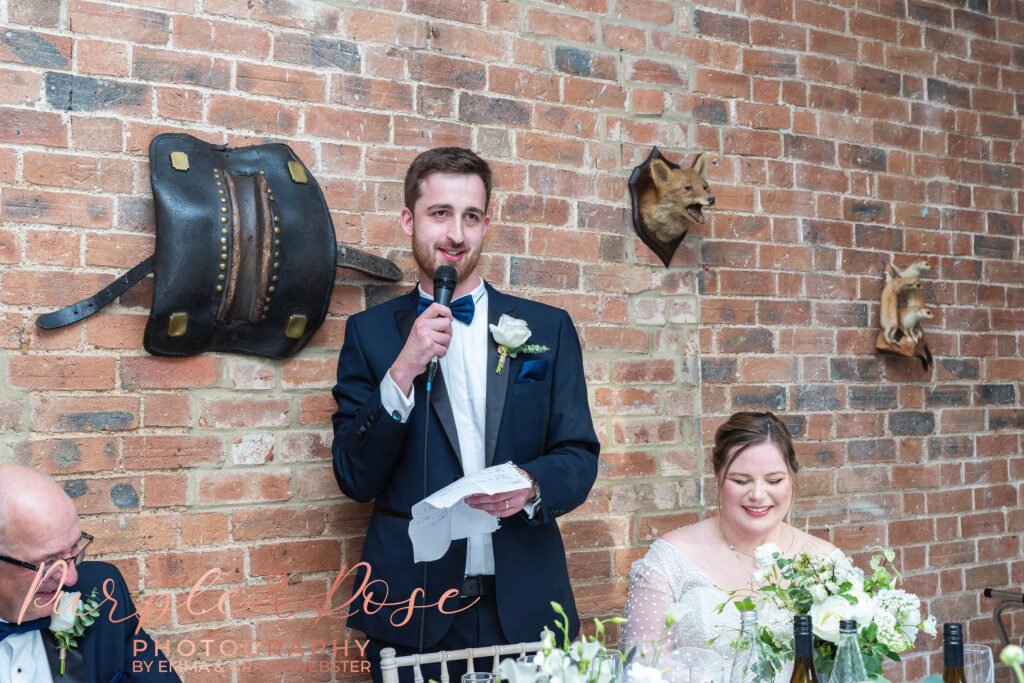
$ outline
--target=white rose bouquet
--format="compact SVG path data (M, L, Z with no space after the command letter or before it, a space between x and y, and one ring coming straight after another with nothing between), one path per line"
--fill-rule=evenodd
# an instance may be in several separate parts
M848 557L837 552L824 556L813 556L805 550L793 558L785 558L777 546L769 543L758 548L755 553L756 570L749 590L731 592L729 597L739 609L757 609L761 640L777 671L783 660L793 659L793 616L809 614L812 618L815 641L815 665L819 674L830 674L834 665L840 620L855 619L858 625L860 647L869 679L883 682L882 665L885 658L900 662L899 653L913 649L918 630L936 635L934 616L922 621L920 598L897 587L903 579L892 565L894 551L880 548L870 561L872 573L868 575L854 566ZM727 606L726 602L716 608L720 612Z

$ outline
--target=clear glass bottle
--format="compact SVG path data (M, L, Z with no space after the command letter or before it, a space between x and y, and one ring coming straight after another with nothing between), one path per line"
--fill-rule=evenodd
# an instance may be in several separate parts
M867 674L860 649L858 637L857 624L855 620L841 620L833 671L830 678L830 683L862 683L868 680Z
M775 675L774 669L761 641L758 627L756 611L750 609L741 611L741 632L737 648L737 654L732 666L730 673L729 683L772 683Z
M963 648L964 642L962 625L957 623L946 623L943 628L943 654L944 666L942 678L943 683L967 683L964 666L964 653Z
M809 615L795 615L794 620L794 651L795 657L791 683L820 683L814 663L813 652L812 620Z

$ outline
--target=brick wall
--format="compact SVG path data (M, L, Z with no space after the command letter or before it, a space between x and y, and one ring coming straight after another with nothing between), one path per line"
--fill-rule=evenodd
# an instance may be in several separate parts
M852 0L558 1L378 0L339 7L301 0L0 0L0 349L5 381L0 393L0 459L41 466L66 484L102 557L120 565L175 659L189 659L187 641L300 640L354 638L335 620L315 626L312 612L276 619L266 582L276 570L290 573L277 592L293 609L329 587L339 565L355 563L370 509L340 497L329 466L331 387L346 317L401 290L341 271L328 319L306 351L281 363L225 354L173 361L146 355L140 346L152 287L147 282L86 323L47 333L32 326L35 316L90 294L152 251L154 230L145 151L153 134L179 130L234 146L277 139L290 143L323 185L340 241L394 258L412 279L412 259L397 221L404 167L419 150L443 144L471 145L494 163L498 177L483 273L498 287L567 307L580 330L596 426L604 446L600 478L587 504L561 523L579 604L589 617L621 612L631 563L657 535L698 518L715 497L704 463L713 429L733 410L767 408L785 415L799 439L801 499L796 519L859 556L878 543L896 547L910 587L928 597L938 621L967 621L970 641L994 642L980 588L1024 581L1018 499L1024 492L1024 334L1021 109L1024 105L1024 23L1010 0ZM708 150L717 209L707 225L694 228L667 270L631 232L626 177L654 146L687 164L696 150ZM892 253L931 259L924 297L937 308L927 333L937 364L926 374L917 362L874 355L882 264ZM922 649L891 675L915 679L937 668L934 640L922 639ZM312 680L311 674L191 672L187 680ZM215 566L217 588L186 605L188 587ZM236 589L218 611L221 589Z

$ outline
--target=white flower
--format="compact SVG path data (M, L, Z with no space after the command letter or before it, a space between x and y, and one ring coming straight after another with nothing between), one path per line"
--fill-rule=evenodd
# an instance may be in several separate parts
M490 330L494 339L497 344L506 346L510 349L515 349L523 345L530 337L532 333L525 321L504 314L500 317L497 327L493 324L489 325Z
M999 657L1002 662L1008 666L1024 664L1024 651L1020 646L1010 644L1004 647L1000 653Z
M791 641L793 636L793 619L794 613L790 610L780 608L771 598L761 600L756 607L759 626L766 628L769 632L773 641L777 647L782 647Z
M936 618L933 616L929 616L921 625L922 630L926 633L931 636L937 636L936 622Z
M501 679L510 683L535 683L537 678L536 664L521 664L513 659L509 658L501 661L499 667L499 671Z
M647 666L634 662L628 666L625 672L625 680L629 683L659 683L663 680L660 670L654 667Z
M569 652L571 656L581 663L593 661L601 649L601 644L595 640L593 641L577 641L571 644Z
M823 602L813 605L808 612L812 619L814 634L821 639L834 643L838 640L840 620L853 618L853 606L842 596L835 595L827 597Z
M847 595L855 598L858 602L853 607L852 618L856 620L859 629L865 628L871 623L874 611L873 603L871 597L858 585L856 585L848 591Z
M670 604L666 611L665 622L665 627L670 627L677 622L682 621L690 611L688 607L680 602Z
M766 569L775 564L775 554L782 554L780 548L774 543L768 542L756 548L754 557L757 567L761 569Z
M828 596L825 586L818 584L816 584L809 587L809 591L811 594L813 602L816 604L823 602Z
M65 631L73 627L76 616L74 612L77 604L80 598L80 592L62 592L54 613L51 617L51 621L49 629L54 632Z

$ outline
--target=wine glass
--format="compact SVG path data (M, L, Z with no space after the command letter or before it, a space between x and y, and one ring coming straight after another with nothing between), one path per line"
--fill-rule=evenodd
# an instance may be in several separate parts
M994 666L992 649L987 645L965 643L963 646L965 675L967 680L972 683L994 683Z

